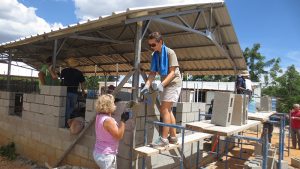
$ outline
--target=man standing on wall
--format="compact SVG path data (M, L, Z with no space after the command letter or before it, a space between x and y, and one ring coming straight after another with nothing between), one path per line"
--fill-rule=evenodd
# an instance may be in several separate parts
M149 92L150 86L155 78L157 72L161 77L161 83L157 86L157 90L161 92L160 101L161 99L160 114L164 123L169 124L176 124L175 118L171 108L174 102L177 102L181 91L181 85L182 81L181 76L179 69L179 66L176 54L173 50L165 46L161 34L158 32L152 32L148 37L148 41L149 47L153 50L151 64L151 68L149 76L147 81L145 85L141 91L142 94ZM152 145L153 147L164 146L168 146L170 143L175 144L177 143L176 130L175 128L166 127L164 126L162 130L162 134Z
M66 128L68 126L67 123L68 119L70 119L72 113L75 108L75 106L77 102L78 95L78 91L79 83L82 91L82 94L84 94L84 85L85 79L81 71L73 67L75 67L79 65L79 63L73 58L69 58L65 60L67 63L69 67L62 70L61 75L61 83L63 86L67 86L67 96L66 105L65 120L65 124Z

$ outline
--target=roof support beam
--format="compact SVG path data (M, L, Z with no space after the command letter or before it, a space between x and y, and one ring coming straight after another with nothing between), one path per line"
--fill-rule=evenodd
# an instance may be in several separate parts
M223 54L225 56L229 59L230 62L233 67L237 67L236 66L234 62L228 53L214 40L210 31L206 31L206 33L204 33L200 31L186 27L170 21L162 19L153 19L153 20L158 22L164 24L181 29L186 31L195 33L201 36L203 36L205 37L213 43Z
M126 44L131 43L133 42L127 41L121 41L110 39L95 37L83 36L77 35L73 35L68 38L77 39L90 41L105 42L113 43L122 44Z
M156 19L161 18L165 18L179 15L183 15L187 14L196 13L204 10L202 9L192 9L194 10L189 10L178 12L169 13L165 14L156 15L148 16L139 17L125 20L125 24L129 24L141 21Z

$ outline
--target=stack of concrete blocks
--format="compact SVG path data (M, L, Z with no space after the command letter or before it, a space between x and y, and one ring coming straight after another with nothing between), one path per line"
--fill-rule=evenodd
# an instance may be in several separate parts
M272 111L272 101L271 97L265 96L263 97L261 97L260 104L260 109L261 111L265 111L269 112Z
M232 115L233 110L234 100L235 99L234 94L227 92L217 92L215 93L214 102L212 116L211 123L217 125L226 127L230 125L231 125Z
M202 113L202 111L205 111L205 103L197 102L177 102L179 103L174 103L174 105L172 106L176 107L176 112L174 113L176 120L176 124L179 125L185 126L186 123L195 122L195 121L199 121L199 109ZM205 116L202 116L202 120L204 117Z
M86 106L85 117L85 121L88 122L92 121L93 117L94 119L96 115L95 104L97 99L86 99Z
M233 108L232 119L231 124L233 125L237 125L239 126L247 124L248 116L248 98L247 94L245 99L244 96L246 95L239 94L235 94L234 97L234 104Z
M10 114L10 115L14 114L15 100L15 94L14 92L0 91L0 113L5 114Z
M150 121L160 121L160 116L159 111L156 106L155 103L156 94L154 93L149 96L152 101L146 102L140 102L136 103L131 107L128 106L128 101L121 101L116 103L117 108L113 115L113 116L119 123L121 115L124 111L132 111L132 117L126 122L126 126L124 136L119 145L118 155L117 156L118 168L130 168L131 165L135 166L134 168L140 168L142 163L136 161L140 161L143 159L137 155L132 148L137 147L143 146L145 141L144 130L147 126L147 144L151 143L154 140L159 137L158 126L155 126L151 123L146 123L145 120ZM138 167L134 165L139 165Z
M291 160L291 166L296 168L300 168L300 158L294 157L292 157Z

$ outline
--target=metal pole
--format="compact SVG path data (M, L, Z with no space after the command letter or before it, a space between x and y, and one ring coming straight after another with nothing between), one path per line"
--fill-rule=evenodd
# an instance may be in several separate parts
M54 42L54 46L52 60L52 68L54 71L56 67L56 63L57 49L57 39L55 39ZM51 82L52 86L54 82L52 79Z
M139 70L140 65L141 49L142 38L143 28L143 23L144 22L140 21L136 23L136 29L135 48L135 53L134 64L134 68L135 70ZM132 84L133 88L132 89L132 95L133 101L138 102L138 98L139 82L139 71L135 71L133 75L133 80ZM131 164L130 168L132 169L135 163L135 162L133 159L135 144L136 125L135 125L132 132L131 143L131 148L132 148L130 152Z
M182 143L181 150L180 155L181 153L180 162L180 169L183 169L183 164L184 150L184 136L185 130L183 127L182 132Z
M268 139L268 129L266 129L268 128L264 129L264 137L262 138L263 140L262 139L263 151L263 158L262 169L267 169L267 163L268 159L267 161L268 151L269 142Z
M11 69L12 55L11 50L9 50L8 63L7 79L7 91L10 91L10 87L11 83L10 85L11 77Z

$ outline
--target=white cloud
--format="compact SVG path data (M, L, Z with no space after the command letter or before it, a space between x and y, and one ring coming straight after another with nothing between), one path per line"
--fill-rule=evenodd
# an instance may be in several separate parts
M0 42L5 42L17 39L18 38L40 33L46 32L59 27L63 27L61 23L55 23L51 24L47 23L44 19L36 15L35 10L36 12L36 8L31 7L27 7L20 3L16 0L1 0L0 11Z
M200 0L163 0L165 1L159 0L150 0L152 1L146 0L72 0L74 1L76 10L75 11L76 17L81 20L85 20L93 18L96 18L103 15L109 15L113 12L118 11L123 11L127 9L127 8L140 7L149 6L164 5L168 4L169 5L173 4L188 3L199 3L199 1ZM220 1L218 0L209 0L210 2L213 1Z

